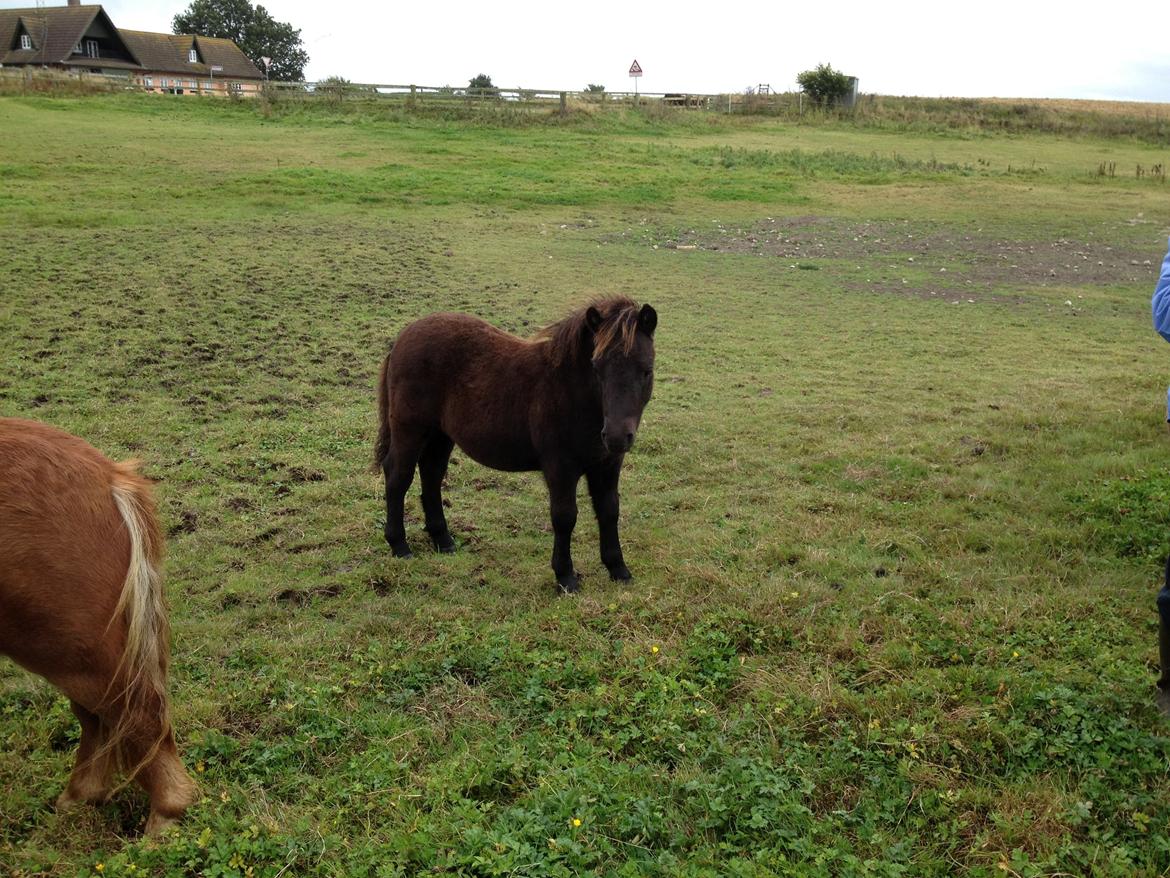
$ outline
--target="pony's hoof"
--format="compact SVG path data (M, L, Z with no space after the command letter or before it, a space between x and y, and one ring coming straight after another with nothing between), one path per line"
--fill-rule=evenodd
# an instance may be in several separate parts
M437 552L444 554L453 554L456 550L456 546L454 541L449 535L444 539L437 539L433 540Z
M83 804L83 800L79 797L73 795L67 790L61 793L52 803L53 809L59 812L68 811Z
M149 816L144 831L146 836L153 837L157 837L178 824L178 817L169 817L153 810Z
M53 802L54 809L61 812L67 811L82 805L100 805L109 800L109 790L105 788L95 788L79 793L67 787Z
M413 554L410 549L408 544L404 542L397 544L390 544L393 556L395 557L402 558L412 558Z
M610 577L614 581L628 581L632 579L632 575L628 568L623 563L614 567L608 568Z
M576 572L557 577L557 583L559 594L574 594L580 592L580 578Z

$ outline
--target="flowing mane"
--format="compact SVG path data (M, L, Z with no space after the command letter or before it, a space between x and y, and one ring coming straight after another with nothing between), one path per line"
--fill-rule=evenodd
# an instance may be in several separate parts
M587 334L586 316L590 308L595 308L601 315L603 323L593 336L592 360L597 361L615 344L620 344L623 352L628 354L632 351L638 324L639 306L625 295L597 299L575 311L560 321L544 328L537 333L536 340L548 342L551 362L556 366L575 361L580 357Z

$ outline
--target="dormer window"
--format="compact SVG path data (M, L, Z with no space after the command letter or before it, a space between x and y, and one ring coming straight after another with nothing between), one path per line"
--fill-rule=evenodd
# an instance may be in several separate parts
M197 52L195 48L191 48L189 51L189 55L188 59L190 63L198 63L198 57Z
M85 54L91 58L95 58L99 57L98 41L94 39L85 39L84 44Z
M30 50L33 48L31 39L30 35L26 34L22 34L20 40L20 45L22 50Z

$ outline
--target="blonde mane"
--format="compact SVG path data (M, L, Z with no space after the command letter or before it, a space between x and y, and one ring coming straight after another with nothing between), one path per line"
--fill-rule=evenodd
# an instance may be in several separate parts
M539 331L535 339L548 342L552 363L557 366L578 360L587 334L587 314L590 308L596 309L602 317L601 325L593 335L592 361L602 358L616 343L627 356L633 349L638 325L639 305L624 295L595 300L575 311L565 318Z

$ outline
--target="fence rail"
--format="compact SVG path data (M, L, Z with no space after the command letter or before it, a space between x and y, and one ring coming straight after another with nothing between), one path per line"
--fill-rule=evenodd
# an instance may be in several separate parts
M335 79L313 82L266 82L254 92L236 90L235 96L248 98L263 93L276 99L305 100L400 102L407 106L446 103L460 103L470 106L500 106L567 111L578 106L621 108L636 105L659 105L694 110L729 112L766 109L783 111L798 110L799 98L797 94L710 94L675 92L619 92L530 88L482 88L351 82ZM187 95L224 96L231 81L217 79L211 89L201 80L193 80L181 89L152 86L133 76L112 76L45 69L0 67L0 89L26 91L127 91L179 93Z
M719 96L713 95L677 93L646 93L530 88L425 86L414 84L361 83L325 80L317 82L270 82L267 86L280 94L350 98L373 97L421 102L428 101L460 101L468 103L539 104L562 104L570 101L595 104L625 104L642 101L659 101L668 104L702 109L714 104Z
M302 83L270 82L267 87L279 95L300 98L327 97L335 100L378 99L420 104L443 102L461 102L468 105L559 108L561 112L578 105L621 108L637 104L658 104L686 109L728 112L766 109L800 111L800 96L795 93L733 93L713 94L678 92L621 92L528 88L502 88L440 87L409 84L361 83L335 80Z

